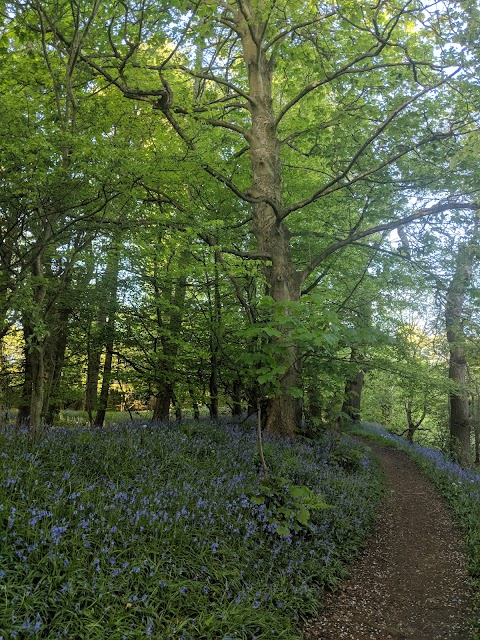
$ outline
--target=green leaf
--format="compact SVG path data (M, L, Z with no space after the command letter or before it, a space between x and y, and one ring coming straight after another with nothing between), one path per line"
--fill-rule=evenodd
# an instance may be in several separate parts
M278 533L280 535L289 535L290 533L290 528L284 524L282 524L278 523L276 527L276 533Z
M310 519L310 512L306 507L302 507L296 514L295 516L298 522L299 522L303 525L307 525Z

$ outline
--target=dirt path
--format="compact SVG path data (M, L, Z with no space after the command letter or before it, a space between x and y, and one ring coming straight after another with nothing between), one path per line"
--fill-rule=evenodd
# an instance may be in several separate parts
M470 600L465 556L460 534L454 526L444 503L413 462L402 452L386 447L371 445L383 466L387 490L381 512L372 537L365 553L352 569L351 579L335 594L330 597L322 616L307 625L303 636L307 640L469 640L468 623Z

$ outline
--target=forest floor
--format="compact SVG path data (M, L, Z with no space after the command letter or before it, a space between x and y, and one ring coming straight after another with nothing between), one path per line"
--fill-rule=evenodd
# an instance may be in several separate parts
M329 597L320 617L309 622L304 629L304 640L467 640L471 637L468 625L472 603L467 570L467 561L460 532L456 528L443 500L415 464L402 452L389 447L369 443L383 468L386 490L381 510L372 535L362 556L352 568L350 579L337 591Z

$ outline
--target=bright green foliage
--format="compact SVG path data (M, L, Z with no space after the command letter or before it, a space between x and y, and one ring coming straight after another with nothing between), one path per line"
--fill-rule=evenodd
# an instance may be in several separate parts
M298 533L304 530L312 532L312 528L309 522L312 511L331 508L333 506L326 503L322 497L306 486L291 484L288 478L271 474L268 478L262 479L257 490L251 491L250 500L257 505L265 505L269 513L269 522L274 528L277 534L287 536L293 532Z

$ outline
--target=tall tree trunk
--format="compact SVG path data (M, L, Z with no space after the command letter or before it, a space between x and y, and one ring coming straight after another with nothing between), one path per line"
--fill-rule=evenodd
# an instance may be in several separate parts
M29 325L24 320L23 324L24 346L23 351L24 355L23 370L23 378L22 391L16 419L17 427L23 427L29 424L31 398L32 380L32 368L33 364L29 347L30 335Z
M461 243L458 248L455 271L447 291L445 319L449 349L449 378L455 386L454 390L449 393L450 432L452 451L460 464L465 465L471 461L471 444L470 439L471 425L468 392L466 386L467 362L465 350L464 321L465 312L464 305L466 292L471 283L472 277L472 270L477 240L476 228L470 241Z
M281 178L280 145L276 130L276 120L273 108L272 87L273 57L269 59L262 40L265 25L255 18L256 9L252 0L247 0L242 15L252 16L248 19L238 17L242 40L244 57L248 73L250 102L251 128L247 136L250 147L250 158L252 169L252 184L248 192L255 200L252 206L253 222L252 227L260 253L269 257L270 265L265 269L269 295L278 303L299 301L301 290L301 276L296 270L292 261L289 232L281 219ZM289 331L285 330L284 337L278 339L279 345L278 365L286 370L279 380L279 393L269 401L266 420L266 430L272 434L293 437L301 422L302 406L301 400L291 395L290 390L301 386L301 365L296 348L292 344L286 349L281 348L285 341L289 342Z
M112 375L113 351L113 335L112 338L107 344L103 369L102 384L98 400L98 406L95 418L95 426L103 428L107 409L110 392L110 387Z
M114 239L107 250L107 265L99 286L100 302L96 321L91 324L89 343L87 349L87 373L85 406L91 426L95 425L103 426L109 393L111 377L114 337L115 331L114 327L117 301L118 278L120 259L119 239ZM101 356L105 348L105 356L101 392L98 396L98 387L101 365ZM94 410L97 409L97 414L94 419Z
M176 376L175 363L179 348L178 339L182 326L186 294L186 276L174 277L165 282L164 268L156 259L154 262L153 285L155 293L156 316L158 328L160 333L160 339L155 341L155 353L161 345L161 351L159 359L159 370L157 375L154 411L152 420L168 421L170 417L170 408L174 399L174 389ZM171 314L165 318L164 302L168 300L168 306Z
M45 344L40 342L31 346L32 372L32 380L30 410L30 424L31 430L34 436L38 436L41 432L42 420L42 412L44 403L45 385Z
M209 388L209 409L210 419L217 420L219 413L219 387L218 383L219 379L220 357L221 323L221 302L219 284L218 259L217 253L214 253L213 300L209 289L210 323L210 365Z
M115 337L115 323L117 308L118 281L120 265L120 248L118 240L114 240L110 246L104 278L104 294L106 299L105 306L105 315L102 328L102 345L105 349L105 356L103 368L102 383L95 420L95 425L99 427L103 427L108 403L112 374L113 352Z
M472 397L472 419L474 431L474 455L475 464L480 464L480 399L479 390L477 387Z
M477 420L474 425L474 432L475 454L475 464L479 465L480 463L480 422Z
M42 315L43 311L43 304L46 294L46 287L44 282L43 251L40 251L33 261L31 268L34 281L33 290L33 308L32 317L26 321L29 326L27 332L29 336L28 347L30 354L31 394L30 401L30 412L29 423L32 434L37 437L41 431L42 414L45 390L45 352L48 335L43 325L44 319Z
M90 328L87 339L87 374L85 390L85 409L87 413L90 426L94 425L94 412L97 406L99 372L100 374L101 354L102 349L99 337L99 328L101 324L105 322L105 316L103 311L99 311L96 321L90 322Z
M198 422L200 419L200 410L194 386L189 384L188 389L189 395L190 395L193 413L193 419Z

